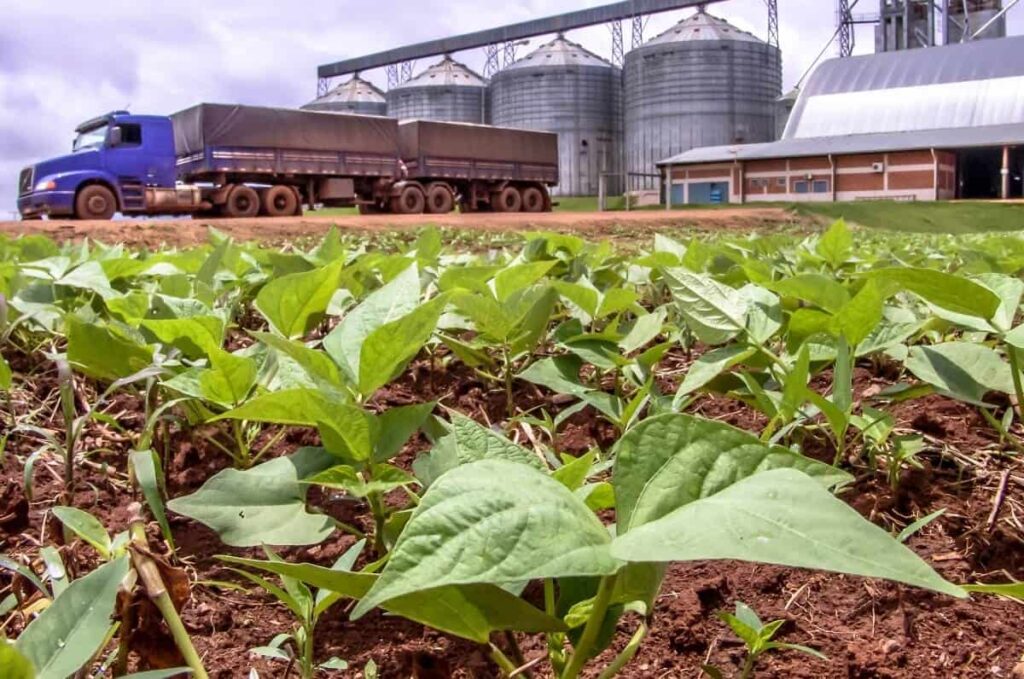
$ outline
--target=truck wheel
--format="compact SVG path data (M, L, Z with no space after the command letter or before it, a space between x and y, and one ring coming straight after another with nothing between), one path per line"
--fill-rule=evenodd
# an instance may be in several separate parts
M258 215L260 207L260 203L259 196L255 190L250 187L240 184L235 186L228 192L223 210L225 216L231 218L250 218Z
M423 191L417 186L405 186L399 194L391 199L391 204L392 212L399 214L420 214L424 212L426 200Z
M494 211L507 213L518 212L522 209L523 202L523 198L518 189L511 186L509 186L492 195L491 205Z
M524 212L537 213L544 211L546 203L544 192L540 189L536 187L527 187L522 194L522 209Z
M75 215L78 219L97 220L108 220L112 218L117 208L116 199L112 191L105 186L93 184L85 187L77 194L75 202Z
M434 184L429 187L426 194L426 211L431 214L446 214L452 211L454 204L454 198L448 187L442 184Z
M270 217L286 217L295 216L298 206L298 198L290 186L276 185L262 192L260 196L261 202L261 213Z

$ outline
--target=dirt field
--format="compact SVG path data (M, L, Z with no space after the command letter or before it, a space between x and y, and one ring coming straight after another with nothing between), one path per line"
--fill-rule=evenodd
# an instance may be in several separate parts
M695 209L675 211L651 211L584 213L511 214L390 215L368 216L319 216L314 213L300 218L281 218L199 220L139 219L112 221L80 221L57 219L50 221L0 222L0 234L44 234L62 241L77 241L87 237L104 242L153 247L163 244L186 246L206 242L206 225L211 225L241 241L284 241L303 236L314 236L327 231L333 224L351 231L376 231L414 229L428 224L459 229L478 229L490 231L571 230L598 236L618 234L624 229L644 233L669 227L707 229L735 228L744 230L812 223L813 218L794 214L781 208L744 208L740 209Z

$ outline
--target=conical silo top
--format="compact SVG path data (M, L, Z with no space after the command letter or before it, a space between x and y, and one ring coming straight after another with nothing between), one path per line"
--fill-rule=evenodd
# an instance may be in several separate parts
M547 43L511 64L506 70L547 67L590 66L611 68L612 64L578 44L568 40L560 33L555 39Z
M486 80L467 66L454 60L449 56L445 56L441 61L431 66L418 75L404 83L398 85L395 89L419 87L444 86L486 87Z
M310 105L345 104L357 104L362 103L371 104L382 104L386 101L383 92L367 81L356 75L310 103Z
M710 14L701 9L692 15L684 19L668 30L648 41L644 46L664 44L699 41L735 41L760 43L764 42L752 34L736 27L725 20Z

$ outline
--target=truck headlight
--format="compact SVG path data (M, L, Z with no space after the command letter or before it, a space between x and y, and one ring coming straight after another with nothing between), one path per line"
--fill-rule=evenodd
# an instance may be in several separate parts
M41 181L36 184L34 188L35 192L48 191L56 189L56 182L52 180L47 180L45 181Z

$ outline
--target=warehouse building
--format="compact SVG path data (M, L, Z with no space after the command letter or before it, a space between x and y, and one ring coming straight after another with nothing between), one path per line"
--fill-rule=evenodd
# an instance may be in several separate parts
M782 139L777 142L696 148L658 162L670 204L772 201L845 201L871 199L925 200L1020 198L1024 192L1021 179L1024 167L1024 37L1014 37L832 60L824 63L812 74L799 96Z

